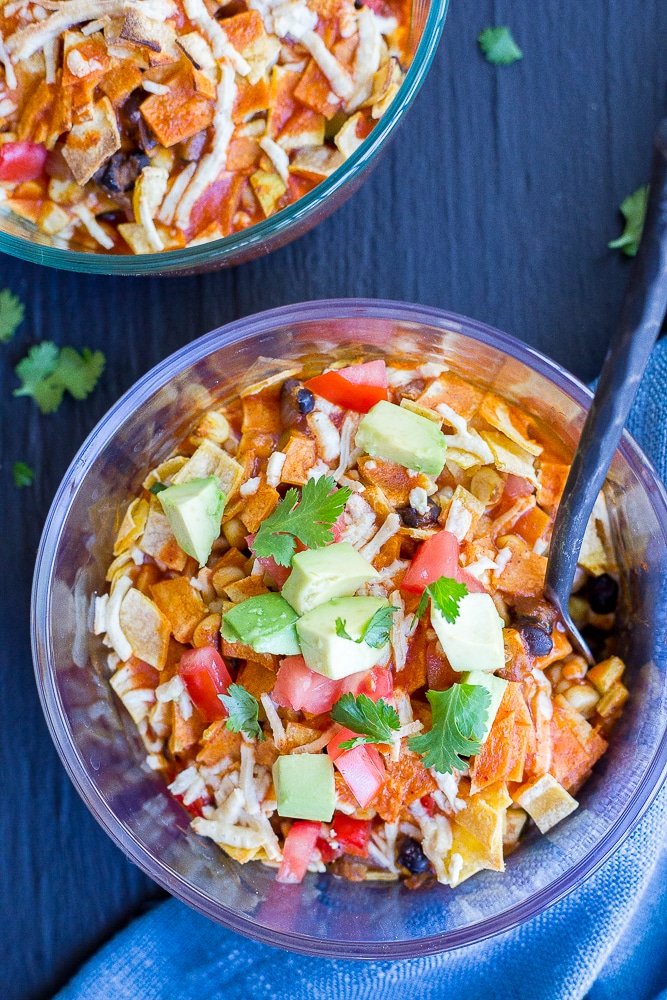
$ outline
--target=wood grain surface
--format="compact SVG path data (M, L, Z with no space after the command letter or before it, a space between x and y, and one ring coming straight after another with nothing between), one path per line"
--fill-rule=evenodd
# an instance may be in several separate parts
M108 936L160 895L159 890L124 858L92 819L62 769L43 720L33 680L28 633L30 578L40 532L57 484L82 440L114 400L146 370L189 340L229 320L265 308L311 298L364 295L411 300L444 307L490 322L543 350L586 380L597 372L624 292L628 262L605 246L620 230L619 201L646 179L652 131L667 107L667 3L653 0L453 0L443 41L425 86L397 137L362 190L320 228L276 254L234 270L184 279L94 278L41 269L0 255L0 286L13 289L26 302L26 320L13 342L0 348L2 564L0 571L0 771L2 788L0 814L0 994L5 1000L48 997ZM105 350L108 370L95 394L83 404L67 400L56 415L42 417L29 399L12 399L15 365L31 344L43 339ZM504 70L488 65L477 50L476 34L488 24L510 24L526 58ZM11 482L11 466L19 458L38 470L34 486L17 492Z

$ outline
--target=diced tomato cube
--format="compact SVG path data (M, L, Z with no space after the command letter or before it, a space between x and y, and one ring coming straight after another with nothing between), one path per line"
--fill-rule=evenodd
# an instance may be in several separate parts
M292 825L285 839L283 850L283 858L276 878L278 882L289 884L301 883L305 875L321 831L321 823L313 821L295 820Z
M363 744L348 750L341 749L340 743L353 739L358 735L341 726L334 734L327 746L327 751L361 808L365 808L374 799L385 780L385 766L381 755L373 745Z
M459 565L460 544L454 534L444 529L425 541L414 556L401 584L401 588L409 593L422 594L427 586L444 576L465 584L471 593L486 593L484 585Z
M276 677L276 682L272 692L272 698L278 705L298 711L306 711L313 714L319 714L329 711L341 693L340 682L326 677L308 668L303 657L299 655L283 658Z
M386 366L384 360L377 360L333 371L326 372L307 381L304 386L315 394L333 403L345 408L364 413L371 409L377 402L388 399Z
M212 647L206 646L200 648L188 650L181 656L178 671L193 703L204 719L208 723L227 717L227 712L218 695L226 693L232 680L222 656Z
M334 838L342 849L343 853L360 857L367 857L371 828L371 821L358 819L348 816L338 811L334 817L332 828Z
M47 155L47 150L43 145L27 141L9 142L0 145L0 181L18 183L34 180L40 177L44 171Z

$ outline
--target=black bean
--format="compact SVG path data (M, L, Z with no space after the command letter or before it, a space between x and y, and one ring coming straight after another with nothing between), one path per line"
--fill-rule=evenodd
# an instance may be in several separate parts
M604 573L589 580L586 592L591 609L596 614L604 615L612 613L616 609L619 593L619 587L617 581L608 574Z
M529 619L518 619L515 624L530 654L535 657L547 656L553 650L553 641L550 634Z
M407 837L402 844L398 856L398 863L412 873L417 874L430 870L430 863L423 851L420 843L413 838Z
M427 500L427 511L423 514L420 513L410 505L396 509L404 524L408 527L417 529L431 526L437 523L441 510L440 506L436 501L429 497Z
M314 395L311 391L305 388L298 389L296 396L297 406L301 414L305 415L313 411L315 403Z
M287 378L282 386L280 396L281 417L284 427L292 427L300 423L302 417L313 411L315 402L313 393L304 387L300 380L293 378Z
M609 642L609 634L593 626L586 626L582 631L582 636L587 644L596 662L604 660L609 654L608 644Z
M95 175L95 182L113 194L126 192L132 189L142 169L150 163L149 158L142 152L137 150L131 153L120 152L114 153L99 171Z

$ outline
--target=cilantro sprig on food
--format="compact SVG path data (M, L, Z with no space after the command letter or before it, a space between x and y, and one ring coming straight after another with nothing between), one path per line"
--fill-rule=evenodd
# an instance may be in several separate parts
M100 351L91 351L85 347L80 353L72 347L58 348L53 342L45 341L31 348L27 356L20 361L15 370L22 384L14 392L14 396L31 396L43 414L55 412L61 403L66 390L77 400L85 399L94 389L105 366L105 355Z
M411 738L408 743L410 749L421 755L425 766L430 767L441 773L450 773L454 770L462 770L468 765L465 759L480 752L492 696L486 687L479 685L455 684L445 691L428 690L427 696L432 708L432 727L427 732Z
M5 343L9 342L24 319L25 308L22 302L13 292L8 289L0 290L0 343Z
M454 623L459 615L459 606L461 599L469 593L468 589L465 584L460 583L452 578L442 576L425 588L416 611L416 620L420 619L423 615L430 599L446 620L450 623Z
M498 26L485 28L478 36L478 43L487 61L495 65L507 66L523 58L523 53L515 41L509 28L505 26Z
M262 522L253 543L253 550L257 557L273 557L278 565L289 566L296 549L297 540L309 548L318 548L333 542L332 526L342 512L350 496L350 491L347 487L338 489L332 477L326 476L307 481L300 493L294 488L289 489L272 514Z
M649 185L643 185L623 200L620 206L620 211L625 220L625 226L622 235L607 244L610 249L620 249L626 255L632 257L636 256L643 230L649 193Z
M333 706L330 714L334 721L360 735L353 740L347 740L340 743L341 749L351 749L359 745L370 743L391 743L395 732L400 729L400 720L395 708L381 698L375 703L365 694L356 695L349 693L342 696Z
M378 609L363 627L357 640L349 635L346 628L346 623L342 618L337 618L335 623L336 635L342 638L350 640L358 644L364 642L372 648L379 649L388 642L392 624L392 618L398 608L391 606L387 606Z
M219 695L220 699L227 710L228 716L225 727L233 732L242 732L251 739L264 740L264 735L258 720L259 705L256 698L240 684L232 683L228 689L228 693Z

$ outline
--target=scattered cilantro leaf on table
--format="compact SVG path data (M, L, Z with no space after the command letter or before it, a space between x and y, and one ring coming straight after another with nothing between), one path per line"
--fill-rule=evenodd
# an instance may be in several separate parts
M335 623L336 635L357 643L364 642L372 648L379 649L387 643L392 625L392 618L398 609L392 606L387 606L378 609L364 626L358 639L354 639L347 633L345 620L337 618Z
M43 414L55 412L61 404L65 390L78 400L86 398L94 389L104 368L105 358L103 353L85 348L80 353L69 347L58 348L53 342L45 341L31 348L27 356L20 361L15 370L22 384L14 392L14 396L31 396Z
M346 693L333 706L330 714L334 721L360 735L353 740L344 741L339 746L344 749L351 749L359 745L369 743L388 743L392 742L394 732L400 729L400 720L395 708L381 698L375 703L367 695L361 694L356 696L351 693Z
M454 623L458 617L460 600L469 593L468 589L465 584L460 583L452 578L442 576L425 588L416 611L416 620L420 619L425 612L429 597L448 623Z
M491 701L490 691L481 685L455 684L445 691L428 690L427 696L432 708L432 727L427 732L411 738L408 744L410 749L422 755L424 765L442 773L449 773L453 770L463 770L467 765L465 758L479 753Z
M263 557L273 556L278 565L289 566L295 551L297 539L308 548L319 548L333 541L332 526L342 512L350 495L349 488L336 489L336 483L330 475L307 481L299 494L296 488L290 488L271 515L263 521L253 542L253 550L256 556Z
M227 695L218 695L228 712L228 718L226 722L226 727L233 732L242 732L249 737L264 740L264 735L258 720L258 713L259 707L257 699L240 684L233 683L229 686Z
M641 238L644 224L649 191L649 185L643 185L624 199L619 208L625 220L625 225L622 235L607 244L610 249L620 249L628 256L632 257L636 256Z
M16 461L13 465L12 469L14 485L18 488L27 487L32 485L35 475L34 471L28 464L21 461Z
M0 343L7 343L12 337L24 319L25 307L19 298L7 288L0 291Z
M523 58L523 53L515 41L509 28L505 26L498 26L485 28L478 36L478 43L487 61L495 65L507 66Z

